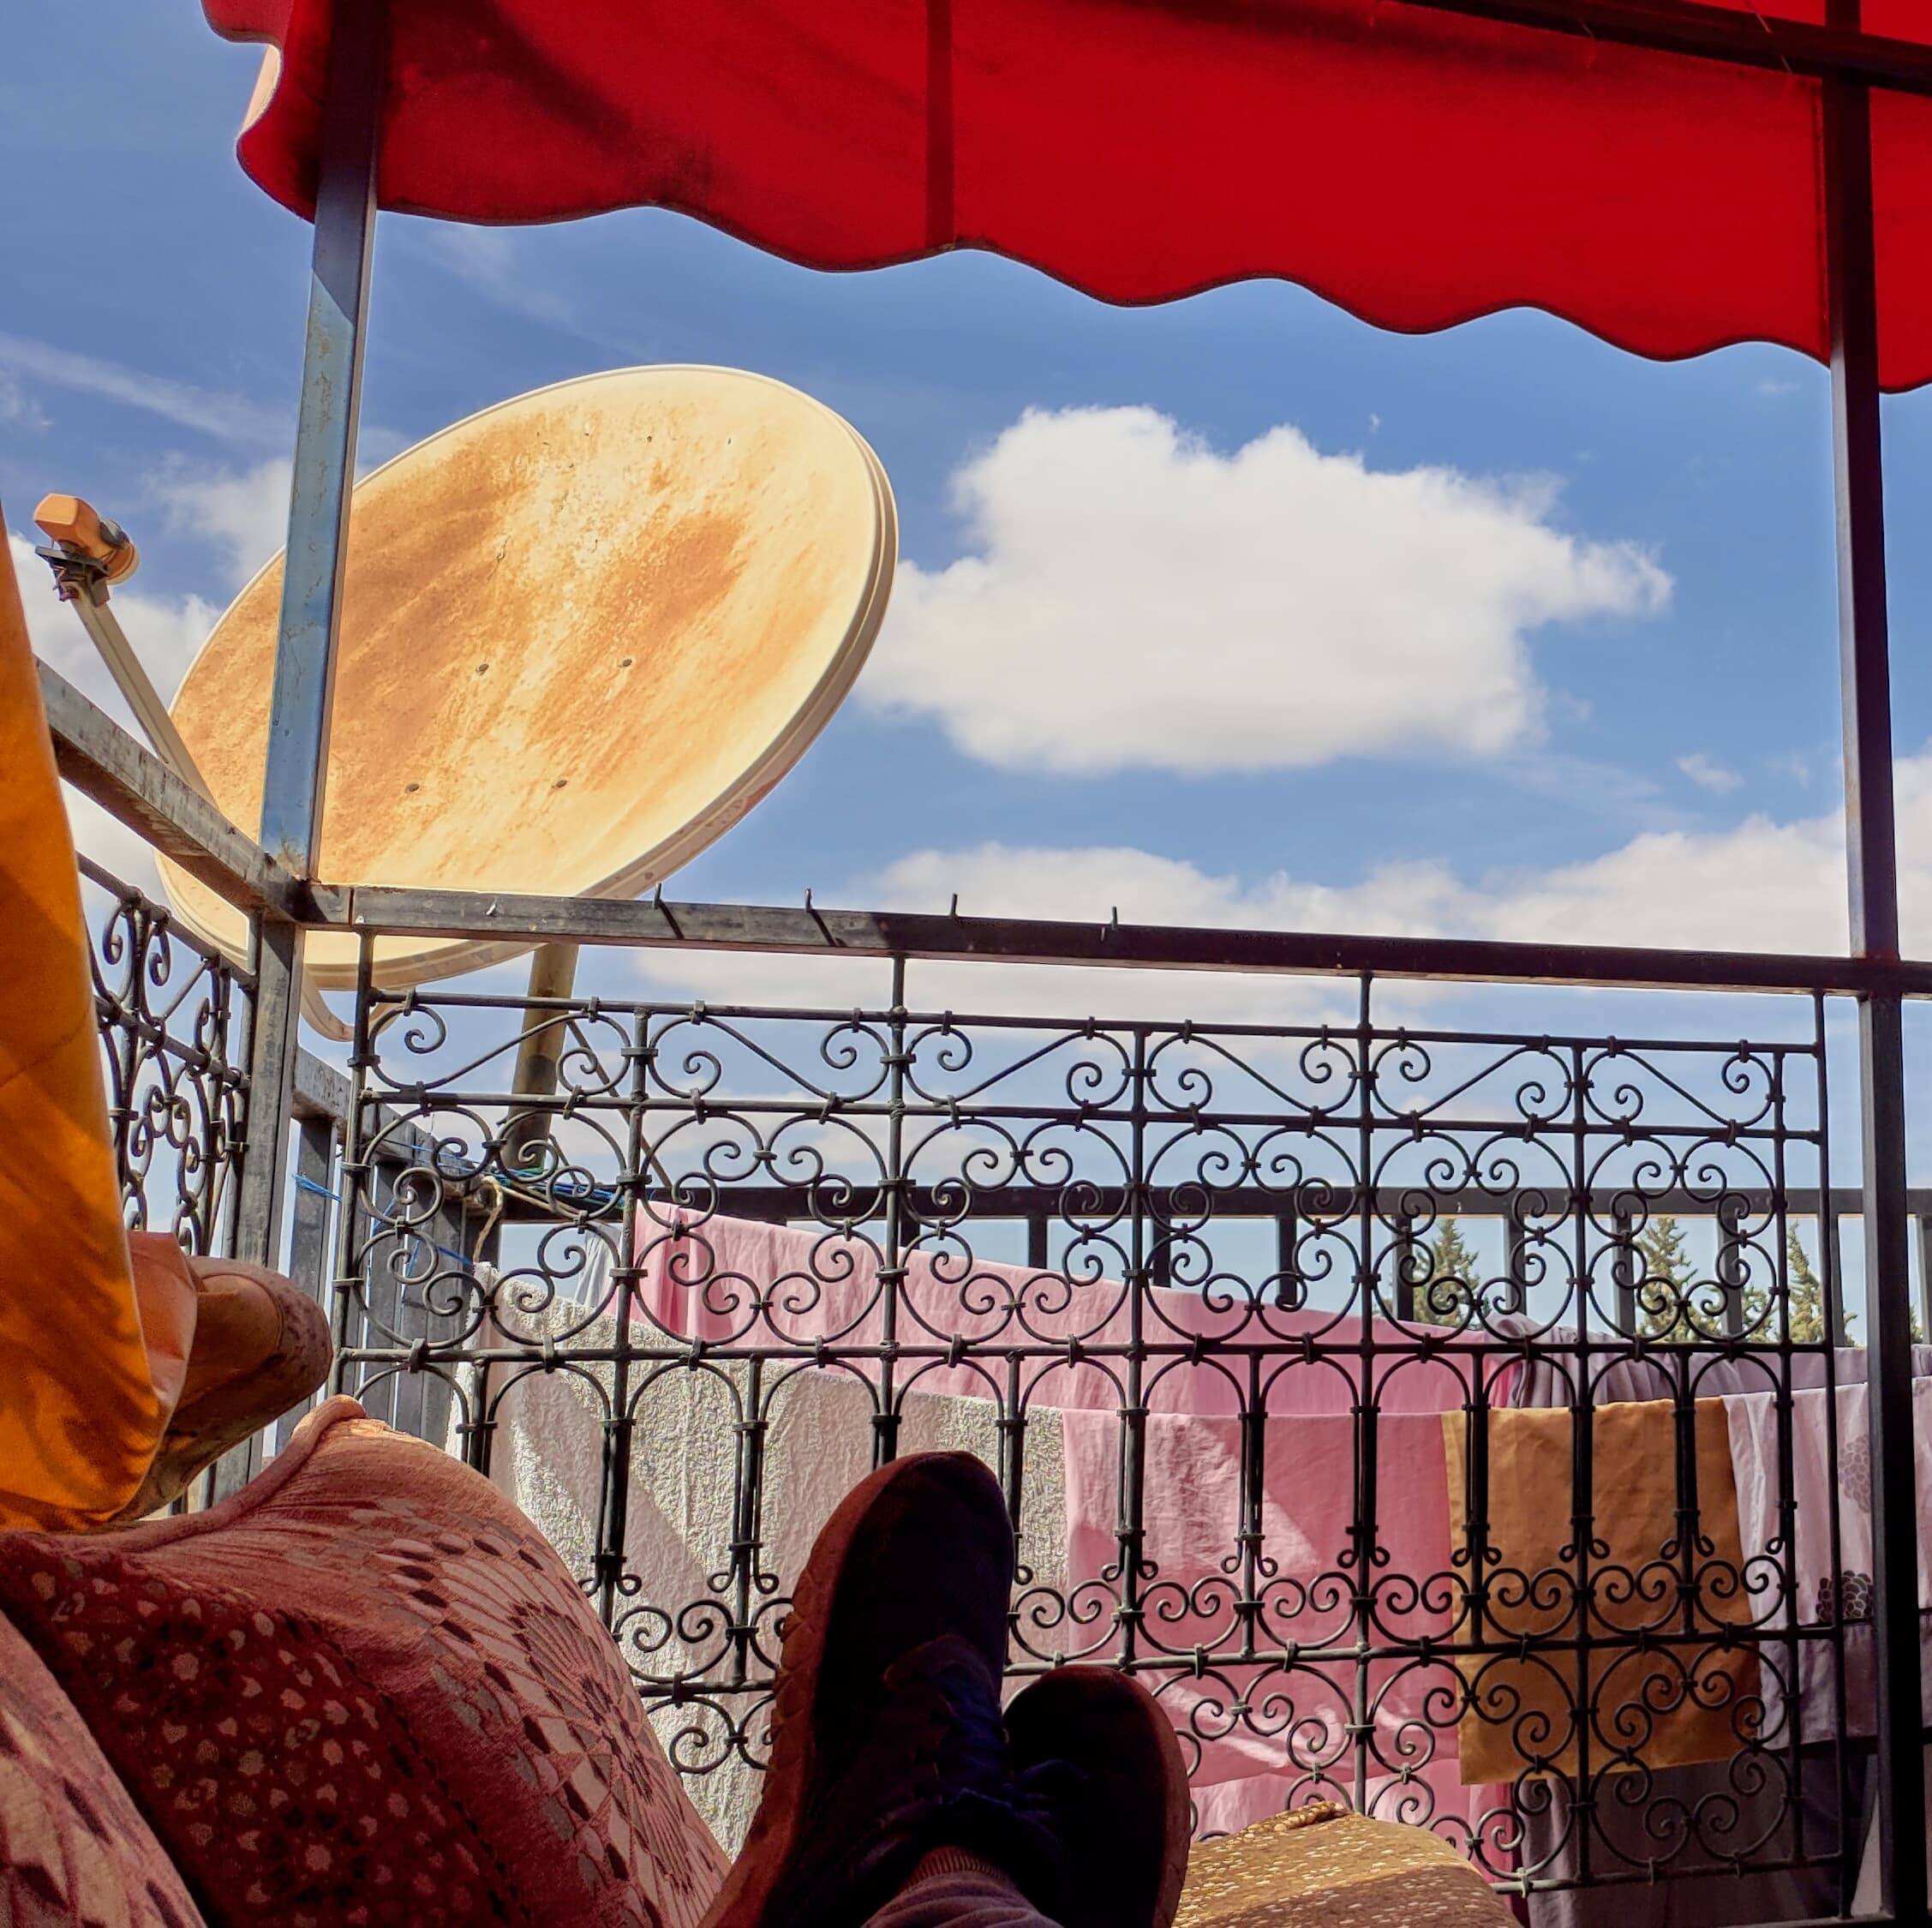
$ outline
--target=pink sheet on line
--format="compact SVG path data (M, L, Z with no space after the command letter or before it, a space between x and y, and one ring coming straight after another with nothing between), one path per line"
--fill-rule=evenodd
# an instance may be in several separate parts
M639 1279L634 1312L676 1338L761 1344L880 1344L884 1322L876 1249L866 1240L727 1218L669 1221L640 1212L637 1230ZM1131 1338L1132 1296L1117 1279L1068 1282L1056 1272L916 1250L908 1256L897 1313L896 1338L903 1346L944 1345L956 1336L978 1346L1122 1345ZM1337 1313L1252 1307L1242 1296L1217 1307L1195 1290L1155 1287L1141 1295L1142 1334L1149 1346L1183 1345L1197 1338L1267 1343L1285 1355L1265 1371L1262 1404L1270 1413L1349 1413L1356 1404L1362 1367L1355 1356L1293 1357L1297 1340L1347 1348L1361 1340L1361 1321ZM1150 1357L1144 1368L1144 1401L1151 1412L1238 1415L1246 1398L1243 1363ZM1475 1361L1455 1368L1438 1358L1377 1358L1373 1390L1383 1416L1461 1409ZM1116 1409L1123 1402L1124 1363L1119 1359L1080 1364L1027 1360L1022 1368L1022 1398L1067 1410ZM929 1392L990 1396L1004 1393L1004 1360L978 1365L902 1362L896 1380ZM1506 1403L1506 1379L1492 1389L1492 1404Z
M1147 1362L1143 1555L1157 1571L1142 1590L1138 1651L1187 1655L1236 1643L1241 1575L1222 1566L1240 1542L1242 1362ZM685 1233L641 1217L636 1315L681 1338L876 1344L883 1325L876 1252L867 1242L729 1218L709 1218ZM1275 1571L1260 1580L1259 1647L1353 1645L1358 1362L1294 1358L1266 1376L1261 1544ZM1199 1826L1209 1832L1240 1828L1298 1798L1354 1790L1355 1666L1348 1659L1283 1671L1257 1666L1169 1675L1160 1692L1179 1728L1201 1746L1194 1787ZM1452 1572L1440 1411L1465 1403L1463 1372L1439 1361L1378 1362L1376 1644L1447 1632L1453 1603L1446 1578L1430 1595L1415 1583ZM1120 1361L1023 1367L1023 1398L1062 1411L1070 1602L1098 1607L1094 1621L1033 1632L1036 1652L1111 1655L1118 1583L1102 1578L1119 1559L1122 1381ZM944 1344L956 1333L982 1344L1123 1344L1132 1330L1127 1294L1113 1280L1068 1285L1059 1275L989 1262L954 1267L915 1251L907 1265L897 1333L902 1344ZM1460 1786L1452 1714L1457 1680L1446 1664L1384 1662L1369 1668L1368 1807L1391 1818L1468 1820L1501 1805L1501 1790ZM1239 1336L1291 1348L1305 1335L1345 1346L1360 1338L1359 1322L1330 1313L1213 1306L1195 1292L1156 1287L1143 1296L1142 1332L1151 1344ZM973 1365L902 1361L896 1383L927 1393L1004 1397L1004 1361ZM1291 1736L1302 1763L1333 1763L1329 1786L1284 1763ZM1434 1726L1424 1717L1430 1694L1440 1695Z
M1346 1658L1283 1668L1256 1665L1171 1675L1159 1691L1177 1727L1200 1746L1193 1790L1204 1828L1237 1829L1293 1800L1354 1793L1355 1665ZM1239 1542L1241 1427L1232 1417L1156 1413L1146 1422L1142 1554L1156 1571L1140 1587L1138 1651L1178 1654L1238 1646L1244 1574L1223 1566ZM1355 1428L1349 1416L1289 1415L1271 1421L1265 1438L1260 1528L1271 1572L1257 1574L1255 1645L1351 1648L1359 1636L1354 1602L1358 1570L1350 1530L1356 1499ZM1382 1645L1450 1632L1450 1588L1418 1584L1450 1571L1445 1463L1439 1417L1400 1414L1381 1419L1377 1433L1379 1554L1367 1584L1374 1606L1367 1639ZM1368 1668L1372 1730L1365 1739L1366 1810L1399 1820L1481 1814L1494 1791L1460 1786L1452 1711L1460 1683L1448 1664L1389 1661ZM1092 1578L1118 1561L1120 1428L1115 1415L1087 1409L1062 1415L1070 1575ZM1302 1767L1288 1772L1280 1766L1291 1736ZM1425 1718L1430 1694L1438 1696L1436 1725Z

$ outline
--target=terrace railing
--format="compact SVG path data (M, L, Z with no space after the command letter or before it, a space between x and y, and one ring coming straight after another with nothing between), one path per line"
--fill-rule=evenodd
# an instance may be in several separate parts
M1919 1691L1877 1671L1872 1601L1885 1582L1857 1511L1863 1281L1841 1260L1839 1227L1865 1196L1833 1183L1848 1004L1875 972L1907 996L1932 991L1924 967L902 917L296 889L230 829L173 805L161 771L49 680L63 765L131 820L153 822L257 913L358 931L366 959L344 1068L297 1055L275 1105L236 1067L272 979L203 954L158 908L90 867L129 1211L206 1247L281 1225L280 1257L333 1310L338 1386L505 1482L550 1529L607 1623L699 1804L729 1835L763 1757L777 1642L808 1533L848 1476L917 1446L965 1443L998 1469L1020 1537L1010 1665L1017 1678L1077 1657L1136 1671L1172 1711L1206 1829L1318 1794L1438 1830L1537 1911L1666 1879L1702 1882L1710 1919L1833 1913L1852 1904L1869 1838L1878 1704ZM727 983L727 955L809 951L871 963L872 995L762 1003L374 986L373 944L404 927L677 952L691 987ZM1016 999L1010 966L1054 960L1265 972L1281 1015L1183 971L1161 979L1175 1015L1062 1016L1038 974ZM1450 1025L1423 975L1518 982L1550 1020L1567 975L1572 1020L1617 993L1623 1027ZM512 1088L519 1048L540 1033L559 1067L553 1092ZM264 1207L261 1147L295 1134L292 1187ZM272 1453L288 1423L220 1470L219 1492ZM1821 1451L1837 1478L1817 1511L1803 1470ZM1648 1481L1652 1509L1631 1514L1623 1486ZM1932 1194L1903 1199L1926 1237Z

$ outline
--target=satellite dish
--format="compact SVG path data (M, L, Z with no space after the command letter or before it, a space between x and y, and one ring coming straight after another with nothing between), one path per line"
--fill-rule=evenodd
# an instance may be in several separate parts
M667 365L589 375L515 398L441 431L370 475L354 489L319 875L327 882L616 897L637 895L709 845L759 801L810 744L852 686L883 617L896 558L895 506L883 468L856 430L817 401L767 377L721 368ZM259 825L283 564L278 555L238 595L189 668L171 710L175 725L218 806L238 824ZM516 955L529 945L400 937L378 941L373 969L379 986L401 989ZM183 924L232 955L246 952L246 922L224 899L163 859L164 886ZM359 943L344 932L311 932L306 968L320 989L354 985Z

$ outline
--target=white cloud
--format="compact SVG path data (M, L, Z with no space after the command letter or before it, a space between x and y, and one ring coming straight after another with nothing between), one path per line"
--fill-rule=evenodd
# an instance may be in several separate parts
M74 610L57 599L50 572L28 542L9 531L9 544L35 653L119 722L132 729L133 718ZM123 589L112 593L112 607L147 674L164 699L170 699L218 614L211 603L193 594L174 601Z
M47 428L47 420L44 413L21 385L9 374L0 370L0 421L25 432L39 433Z
M531 320L576 332L578 326L573 308L546 281L519 264L520 239L499 229L440 223L413 225L410 230L422 254L493 304Z
M135 831L127 827L83 793L63 783L63 794L75 847L123 883L140 890L156 901L164 901L159 871L152 847Z
M1718 795L1726 794L1741 786L1744 778L1738 773L1719 764L1702 752L1694 752L1677 758L1677 768L1692 782Z
M67 389L130 406L222 441L248 446L286 446L292 432L289 418L238 395L213 392L32 339L0 332L0 368L42 384Z
M1352 888L1332 889L1277 876L1252 885L1133 847L1030 847L989 843L962 850L912 853L838 894L840 904L873 908L943 913L956 892L962 914L1105 923L1116 909L1122 922L1202 926L1397 931L1422 925L1433 901L1456 889L1447 872L1428 865L1387 870ZM1320 980L1268 979L1241 974L1157 973L1105 967L918 963L910 994L918 1006L990 1013L1170 1017L1181 1003L1194 1015L1291 1023L1336 1014L1337 988ZM701 957L665 951L638 953L637 967L648 981L719 1003L806 1003L830 1009L887 1001L885 967L878 960L715 955Z
M1186 862L1128 847L1032 848L997 845L912 853L838 894L842 905L943 913L956 891L962 913L1104 922L1116 906L1124 922L1653 946L1668 949L1843 953L1847 943L1842 817L1838 811L1781 823L1758 813L1720 830L1646 833L1596 858L1543 870L1467 878L1435 859L1382 867L1343 885L1321 885L1280 873L1253 882L1207 872ZM914 997L921 1006L997 1012L1296 1021L1345 1015L1346 993L1319 980L1067 968L918 965ZM646 980L718 1002L841 1003L882 999L876 963L657 953L639 955ZM1903 924L1914 954L1932 950L1932 747L1897 766ZM1413 1004L1446 994L1409 985L1399 996Z
M1278 873L1253 884L1205 873L1192 865L1132 849L1020 850L991 844L960 853L922 852L898 861L872 880L881 905L941 910L957 889L963 911L1022 917L1105 919L1116 903L1123 921L1717 949L1843 952L1847 942L1841 817L1835 813L1782 823L1757 814L1725 829L1647 833L1600 857L1540 871L1497 873L1470 883L1436 859L1380 867L1353 883L1325 887ZM1932 945L1932 753L1901 761L1898 775L1901 850L1929 855L1902 875L1906 919Z
M1526 639L1540 626L1599 615L1643 616L1665 606L1670 578L1634 544L1582 541L1553 527L1554 482L1476 479L1446 468L1374 470L1358 455L1325 455L1285 425L1224 456L1145 407L1028 413L954 476L954 505L970 528L974 552L937 572L902 565L885 632L858 688L876 710L939 718L961 751L997 766L1083 775L1151 768L1188 774L1316 765L1341 757L1413 751L1491 755L1536 737L1544 700Z
M176 459L165 464L147 482L147 493L159 501L166 533L205 541L223 553L224 577L230 589L238 590L285 545L293 462L284 456L266 460L245 471L197 467Z
M138 737L135 720L71 608L57 599L50 572L27 540L9 531L9 548L34 653ZM123 590L114 593L112 605L149 674L164 696L170 696L215 618L213 607L192 595L176 603ZM153 850L143 839L84 794L63 783L63 793L75 846L119 878L159 901L162 893Z

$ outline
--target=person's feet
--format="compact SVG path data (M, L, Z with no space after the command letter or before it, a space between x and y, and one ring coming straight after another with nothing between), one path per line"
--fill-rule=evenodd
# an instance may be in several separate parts
M1005 1713L1011 1767L1022 1808L1036 1816L1058 1842L1066 1874L1055 1892L1028 1889L1031 1899L1064 1928L1169 1928L1178 1906L1188 1853L1189 1802L1185 1768L1171 1723L1147 1691L1130 1677L1106 1668L1068 1666L1044 1675L1016 1697Z
M997 1692L1005 1656L1014 1545L1003 1495L988 1468L966 1453L930 1453L894 1462L854 1488L822 1531L801 1576L784 1638L772 1717L772 1755L763 1798L744 1849L705 1919L704 1928L856 1928L905 1882L924 1853L939 1846L971 1844L1006 1854L1012 1827Z
M216 1459L298 1404L324 1382L329 1368L332 1348L328 1322L321 1309L287 1277L239 1260L181 1254L169 1239L135 1234L130 1241L137 1272L148 1262L183 1269L192 1282L195 1315L179 1395L141 1487L120 1515L121 1523L137 1522L178 1497Z

